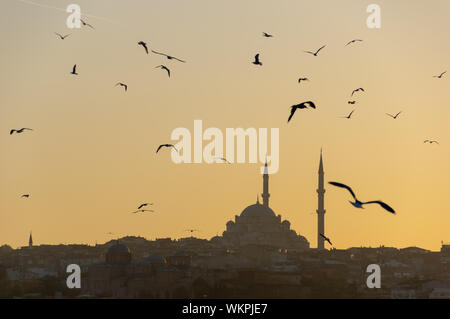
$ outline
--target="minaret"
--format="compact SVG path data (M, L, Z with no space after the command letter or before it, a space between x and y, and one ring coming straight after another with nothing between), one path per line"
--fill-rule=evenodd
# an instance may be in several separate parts
M263 206L269 207L269 196L270 198L269 189L269 177L267 163L267 157L266 159L264 171L263 180L263 191L262 195L263 201Z
M320 160L318 175L318 187L317 191L318 195L318 209L316 210L318 218L318 222L317 245L317 249L324 249L324 238L321 237L320 234L325 234L324 229L324 216L325 212L324 205L324 195L325 191L324 186L324 175L322 155L322 151L321 149Z
M31 248L33 245L32 233L30 231L29 242L29 247Z

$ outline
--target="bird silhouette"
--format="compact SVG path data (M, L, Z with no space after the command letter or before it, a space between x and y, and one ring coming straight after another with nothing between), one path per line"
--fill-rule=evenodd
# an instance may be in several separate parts
M77 74L76 69L77 65L75 64L73 67L72 72L69 74L78 75L78 72Z
M84 20L80 19L81 22L83 26L87 26L93 29L94 29L94 27L88 23L87 24Z
M399 112L395 115L395 116L391 114L387 113L386 114L394 119L398 119L396 118L403 112L401 111Z
M354 43L358 41L358 42L362 42L364 40L359 39L355 39L350 41L346 44L346 46L350 44Z
M448 71L446 71L442 72L440 75L436 76L432 76L438 78L442 78L442 76Z
M439 144L439 142L435 140L425 140L424 143L434 144L433 143L440 145Z
M159 146L156 151L157 154L158 152L162 147L166 147L170 148L170 147L174 148L178 153L178 151L174 145L172 144L163 144L159 145Z
M229 163L227 164L231 164L226 158L222 157L215 157L215 159L219 159L223 161L224 162Z
M120 86L124 87L125 91L127 91L128 85L125 84L121 82L120 82L115 85L116 86L120 85Z
M185 231L192 233L196 231L200 231L196 229L186 229Z
M368 204L378 204L383 208L389 212L393 214L395 214L395 210L391 207L385 203L379 200L374 201L362 202L357 199L352 189L348 186L344 184L337 182L329 182L329 184L330 184L337 187L343 188L348 190L354 199L354 202L350 201L349 201L354 207L359 208L364 208L363 205Z
M170 79L170 71L167 67L163 65L160 65L155 67L156 68L160 68L167 71L169 77Z
M359 91L365 92L363 88L358 88L354 90L353 90L351 94L352 97L353 95L353 94Z
M300 83L302 81L309 81L309 79L305 77L302 78L302 77L298 79L298 83Z
M256 65L258 65L262 66L262 64L259 59L259 53L255 55L254 60L252 63Z
M29 198L30 196L30 194L24 194L20 197L23 198Z
M164 53L159 52L152 50L150 51L153 52L155 54L161 55L166 57L167 59L171 60L173 59L178 61L181 62L185 63L187 61L182 60L172 56L168 55Z
M354 101L348 101L348 104L352 104L352 105L356 103L356 101L352 100Z
M68 34L64 36L60 34L55 32L55 34L59 36L61 40L63 40L72 34Z
M355 110L353 110L346 116L342 118L351 119L351 117L353 113Z
M321 233L319 233L320 236L332 246L333 246L333 245L328 237L327 237Z
M145 42L141 41L140 42L139 40L138 45L141 45L145 50L147 54L149 53L148 50L147 44Z
M143 213L144 212L155 212L153 210L142 209L132 212L134 214L141 212Z
M143 207L151 205L153 205L153 203L145 203L141 204L138 208L138 210L142 208Z
M274 36L265 32L263 32L263 36L269 38L267 37L272 37Z
M289 122L293 116L296 110L299 109L304 109L308 107L315 109L317 109L316 108L315 104L311 101L307 101L296 105L293 105L289 108L291 108L291 111L287 122Z
M317 54L327 45L324 45L315 52L309 51L303 51L310 54L311 54L315 56L319 55Z
M34 130L30 128L22 128L17 130L15 129L10 130L10 135L12 135L14 133L22 133L26 130L32 130L30 131Z

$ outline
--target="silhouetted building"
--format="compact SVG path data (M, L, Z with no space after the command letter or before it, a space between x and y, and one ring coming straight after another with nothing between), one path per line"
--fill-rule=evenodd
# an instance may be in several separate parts
M29 247L31 248L33 245L32 233L30 231L29 242Z
M309 242L305 237L298 235L294 230L290 229L290 222L287 220L281 221L281 215L277 216L269 206L269 180L267 164L266 162L263 177L263 191L262 196L264 204L260 204L258 198L256 203L245 208L239 216L235 215L235 220L227 222L226 229L223 233L223 240L225 244L236 247L248 245L258 245L271 246L276 248L305 249L309 248Z

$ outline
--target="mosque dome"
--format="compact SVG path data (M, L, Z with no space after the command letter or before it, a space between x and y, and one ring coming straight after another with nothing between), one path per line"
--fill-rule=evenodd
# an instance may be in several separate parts
M276 216L272 209L259 203L256 203L245 208L242 212L240 216L243 217L258 217L267 216L274 217Z
M106 263L111 264L126 264L130 262L131 260L131 253L127 246L120 244L117 240L117 243L111 246L108 250L105 257L106 257Z

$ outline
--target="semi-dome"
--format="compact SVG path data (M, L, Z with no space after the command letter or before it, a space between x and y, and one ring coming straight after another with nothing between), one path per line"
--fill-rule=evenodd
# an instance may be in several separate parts
M105 259L106 263L111 264L126 264L130 262L132 258L131 252L130 251L126 245L120 244L117 240L116 244L112 245L108 250L105 256Z
M108 249L108 253L110 254L113 253L130 253L130 252L127 246L124 245L119 243L117 243L113 245Z
M242 212L240 216L250 217L254 217L269 216L273 217L276 215L275 214L272 209L259 203L256 203L245 208Z

